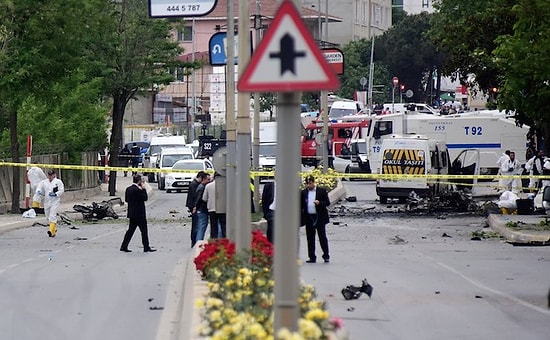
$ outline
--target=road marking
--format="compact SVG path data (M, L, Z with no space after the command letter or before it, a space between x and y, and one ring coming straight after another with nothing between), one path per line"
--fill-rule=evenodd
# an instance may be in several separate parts
M528 302L487 286L480 282L469 277L455 269L443 263L436 261L432 258L435 262L435 263L453 273L459 276L473 285L497 295L510 300L524 306L528 308L546 315L550 315L550 310L544 309Z
M51 251L48 250L47 252L40 254L39 254L34 258L28 258L23 260L19 263L12 264L8 266L3 269L0 269L0 275L1 275L8 270L16 267L22 264L30 262L34 260L35 259L40 258L47 257L51 259L53 254L57 254L65 250L71 249L81 244L72 244L70 245L69 245L64 248ZM123 230L118 230L100 235L97 236L89 240L95 240L108 236L125 231Z

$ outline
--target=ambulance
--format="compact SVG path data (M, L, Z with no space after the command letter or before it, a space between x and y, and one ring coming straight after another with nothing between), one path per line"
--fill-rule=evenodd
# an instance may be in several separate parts
M398 198L400 203L404 203L409 194L413 191L420 197L432 197L437 195L442 191L451 189L450 180L442 178L411 177L410 175L438 175L457 174L468 175L479 174L479 150L475 149L463 150L453 162L450 161L448 149L444 141L431 139L426 136L413 134L407 135L397 135L393 134L382 142L380 153L382 158L378 173L382 176L376 182L376 191L381 203L385 204L391 198ZM451 185L456 189L456 182Z

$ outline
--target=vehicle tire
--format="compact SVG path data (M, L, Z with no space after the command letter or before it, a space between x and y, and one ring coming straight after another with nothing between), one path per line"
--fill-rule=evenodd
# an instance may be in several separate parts
M386 196L380 196L380 203L383 204L387 204L388 200L388 197Z

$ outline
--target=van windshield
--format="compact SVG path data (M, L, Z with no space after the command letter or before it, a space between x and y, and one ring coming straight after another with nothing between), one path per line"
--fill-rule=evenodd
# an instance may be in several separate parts
M329 112L329 118L332 119L344 117L345 116L354 115L358 112L356 110L347 108L331 108Z
M176 148L181 148L185 146L181 144L166 144L164 145L151 145L149 149L149 154L151 154L151 155L160 153L163 150L161 149Z
M173 155L166 155L163 157L161 167L163 168L172 167L177 161L182 160L189 159L193 159L192 154L175 154Z

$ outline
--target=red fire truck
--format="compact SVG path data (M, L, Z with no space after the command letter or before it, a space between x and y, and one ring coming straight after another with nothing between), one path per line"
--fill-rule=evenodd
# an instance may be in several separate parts
M371 119L366 117L362 118L357 117L350 120L345 120L334 122L329 122L328 129L329 155L337 156L342 155L342 149L345 153L351 150L350 144L354 140L365 138L368 136L368 130L370 126ZM323 124L322 120L315 120L306 126L302 137L301 146L302 164L305 166L317 166L322 157L323 151L321 147L323 143Z

